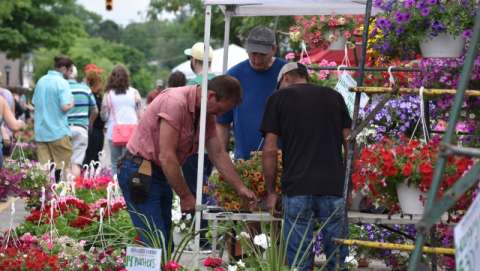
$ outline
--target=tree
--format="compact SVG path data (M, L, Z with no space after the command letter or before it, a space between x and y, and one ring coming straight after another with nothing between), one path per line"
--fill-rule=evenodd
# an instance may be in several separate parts
M93 63L102 68L107 72L111 71L115 64L124 63L133 75L140 70L146 63L145 59L142 53L135 49L122 44L107 41L101 38L81 37L82 38L75 39L73 44L69 50L64 53L71 57L72 60L79 70L80 78L83 76L83 68L86 64ZM43 48L35 52L35 65L34 78L37 79L46 73L50 69L53 67L53 57L61 52L59 49L47 49Z
M173 12L180 18L184 18L192 31L194 32L196 39L203 40L204 26L204 8L201 0L151 0L148 14L150 18L157 19L157 15L165 11L169 12ZM293 24L293 17L287 16L281 17L234 17L231 21L231 29L230 42L241 45L243 44L249 30L254 27L260 25L268 26L280 31L288 32L289 27ZM218 6L212 7L212 28L211 35L213 42L220 45L223 40L224 30L224 15Z
M120 42L122 35L122 28L112 20L106 20L99 23L97 28L96 31L92 31L91 34L93 36L101 37L107 40L111 41Z
M13 58L17 58L24 54L32 51L37 48L45 47L50 48L58 48L67 49L71 44L75 37L84 36L83 26L81 21L73 16L65 15L61 11L63 8L76 5L73 0L2 0L0 3L0 51L6 52L8 57Z

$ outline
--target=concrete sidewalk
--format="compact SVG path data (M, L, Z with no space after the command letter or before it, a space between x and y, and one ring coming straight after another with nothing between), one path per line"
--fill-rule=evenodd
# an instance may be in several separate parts
M11 221L14 228L21 224L25 220L25 216L29 214L25 209L25 204L24 200L20 198L11 197L5 202L0 203L0 231L6 231L9 229ZM12 203L14 204L15 212L13 215L13 221L12 218L12 208L11 210Z

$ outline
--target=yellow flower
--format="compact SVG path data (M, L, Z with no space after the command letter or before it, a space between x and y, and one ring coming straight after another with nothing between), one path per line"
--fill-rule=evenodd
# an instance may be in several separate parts
M292 40L294 42L299 42L301 39L301 32L299 31L294 31L289 33L290 40Z

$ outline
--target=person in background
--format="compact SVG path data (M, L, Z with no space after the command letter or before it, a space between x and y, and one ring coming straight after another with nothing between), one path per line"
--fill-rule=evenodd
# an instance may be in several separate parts
M15 87L11 89L14 98L15 108L15 115L17 119L19 118L24 120L27 122L31 121L31 112L33 112L33 106L27 102L27 99L25 94L27 90L27 89L20 87Z
M205 46L203 42L197 42L190 48L184 50L184 54L189 58L190 62L190 66L196 77L187 81L187 85L201 85L202 83L203 62L204 52L204 46ZM210 69L213 57L213 49L209 46L208 65L210 71ZM208 76L209 81L216 75L210 72L209 71Z
M229 112L217 118L217 130L224 147L229 143L230 131L231 126L233 125L235 142L234 153L235 159L249 159L251 152L260 149L262 137L259 131L260 125L265 104L267 99L276 88L276 82L279 71L286 62L274 56L277 48L275 34L270 28L259 26L252 29L249 33L246 43L246 48L249 59L242 62L236 65L227 71L227 74L236 78L240 81L244 94L243 102Z
M172 88L184 86L187 84L187 80L185 75L183 72L179 71L174 71L176 72L171 73L168 79L167 86L168 84L168 88Z
M92 122L90 122L91 127L89 127L88 144L85 157L83 164L89 165L92 161L99 161L99 152L103 149L104 141L104 135L105 123L99 115L97 115ZM87 64L84 68L85 78L84 76L84 81L90 88L94 96L97 108L101 108L102 103L103 89L103 80L101 75L104 70L98 67L94 64Z
M114 125L119 124L137 124L141 113L141 97L138 90L130 86L130 80L129 73L126 67L122 65L116 65L109 75L106 88L107 92L102 102L102 106L101 113L102 117L106 122L107 129L106 136L109 142L110 147L111 159L112 174L117 174L117 160L123 155L126 150L125 146L118 146L113 144L112 139L112 134Z
M72 65L72 72L69 76L69 80L68 80L71 92L74 97L74 106L68 113L68 120L72 136L72 155L71 159L72 167L72 174L75 176L79 176L81 172L81 168L84 160L88 144L88 140L89 128L97 116L98 115L98 111L94 97L90 89L86 84L77 82L77 76L78 74L76 66Z
M65 79L68 78L72 71L72 61L67 56L58 56L54 58L54 66L55 70L51 70L39 79L36 85L33 96L34 114L34 126L35 140L37 144L37 156L40 163L45 164L52 160L56 165L56 180L59 182L62 165L68 174L70 166L70 160L72 155L71 132L68 125L67 113L74 105L73 95L71 93L69 85Z
M2 138L2 146L1 150L2 150L4 156L9 156L12 148L13 136L13 131L6 127L5 123L3 123L0 127L1 134ZM0 87L0 95L4 98L13 114L15 115L15 100L12 94L8 89ZM1 75L0 73L0 77L1 79Z
M267 208L274 210L279 196L275 191L275 181L277 174L277 163L278 141L282 141L283 172L281 181L283 202L284 240L287 240L287 259L289 266L302 271L313 270L313 254L310 246L313 238L313 230L316 225L322 225L323 246L328 260L327 271L335 270L337 259L342 265L349 250L344 246L338 246L333 242L332 238L347 238L348 223L345 219L345 204L342 196L345 177L345 168L343 163L342 150L347 154L347 138L350 132L351 120L344 100L341 94L330 88L309 84L307 68L301 64L294 62L284 65L277 79L281 89L270 96L266 106L260 131L266 136L263 151L263 168L267 191ZM307 259L303 262L294 261L302 258ZM336 256L337 248L340 253Z
M0 125L4 126L3 125L3 123L5 123L7 128L13 131L17 131L21 129L26 125L23 121L15 119L15 117L8 104L6 100L1 96L0 97ZM0 168L4 167L3 166L3 151L0 151Z
M155 97L162 92L164 88L164 84L163 80L160 79L156 81L156 88L148 93L146 101L147 105L151 103Z

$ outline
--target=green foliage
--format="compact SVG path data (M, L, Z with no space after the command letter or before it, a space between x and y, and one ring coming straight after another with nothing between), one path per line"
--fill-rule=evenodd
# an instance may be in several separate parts
M201 0L150 0L149 16L154 19L163 11L174 12L177 14L177 19L186 21L179 22L188 25L195 35L195 39L203 40L204 26L204 8ZM287 33L289 26L293 24L293 18L285 16L283 17L234 17L231 22L231 37L230 42L236 44L243 45L244 41L250 29L256 26L261 25L268 26ZM224 30L224 15L218 6L212 7L212 35L213 43L221 46L223 40Z
M83 37L74 40L74 45L65 53L70 56L75 64L79 69L79 73L80 79L83 75L83 68L86 64L93 63L108 72L113 68L115 64L124 63L130 70L133 74L139 70L141 66L145 65L145 59L142 53L135 49L122 44L110 42L100 38L93 38ZM53 68L53 57L61 52L57 49L48 50L46 49L40 49L35 52L35 63L34 78L37 80L49 70Z
M107 193L105 189L98 189L90 188L88 189L80 189L76 191L76 196L84 201L89 204L95 202L100 199L105 198L107 197Z
M60 48L64 49L70 46L75 36L81 36L85 35L81 21L73 16L68 15L66 16L60 12L63 7L75 5L73 0L2 0L0 3L0 51L5 51L10 58L17 58L24 54L41 47L54 48Z
M100 222L94 222L83 229L72 227L68 224L76 217L76 212L70 212L56 218L54 226L59 237L60 236L67 236L78 241L85 240L87 244L98 246L98 242L102 239L103 245L115 247L122 247L126 244L132 243L137 233L126 210L122 210L113 215L110 219L106 218L102 226L102 238L98 237ZM33 223L29 221L26 221L15 229L19 237L20 236L26 233L30 233L35 236L40 236L51 231L51 224L41 224Z
M153 90L155 86L154 87L155 78L154 78L152 73L146 69L145 68L141 68L140 70L132 75L132 85L139 90L139 91L142 96L146 96L147 95L149 91Z

